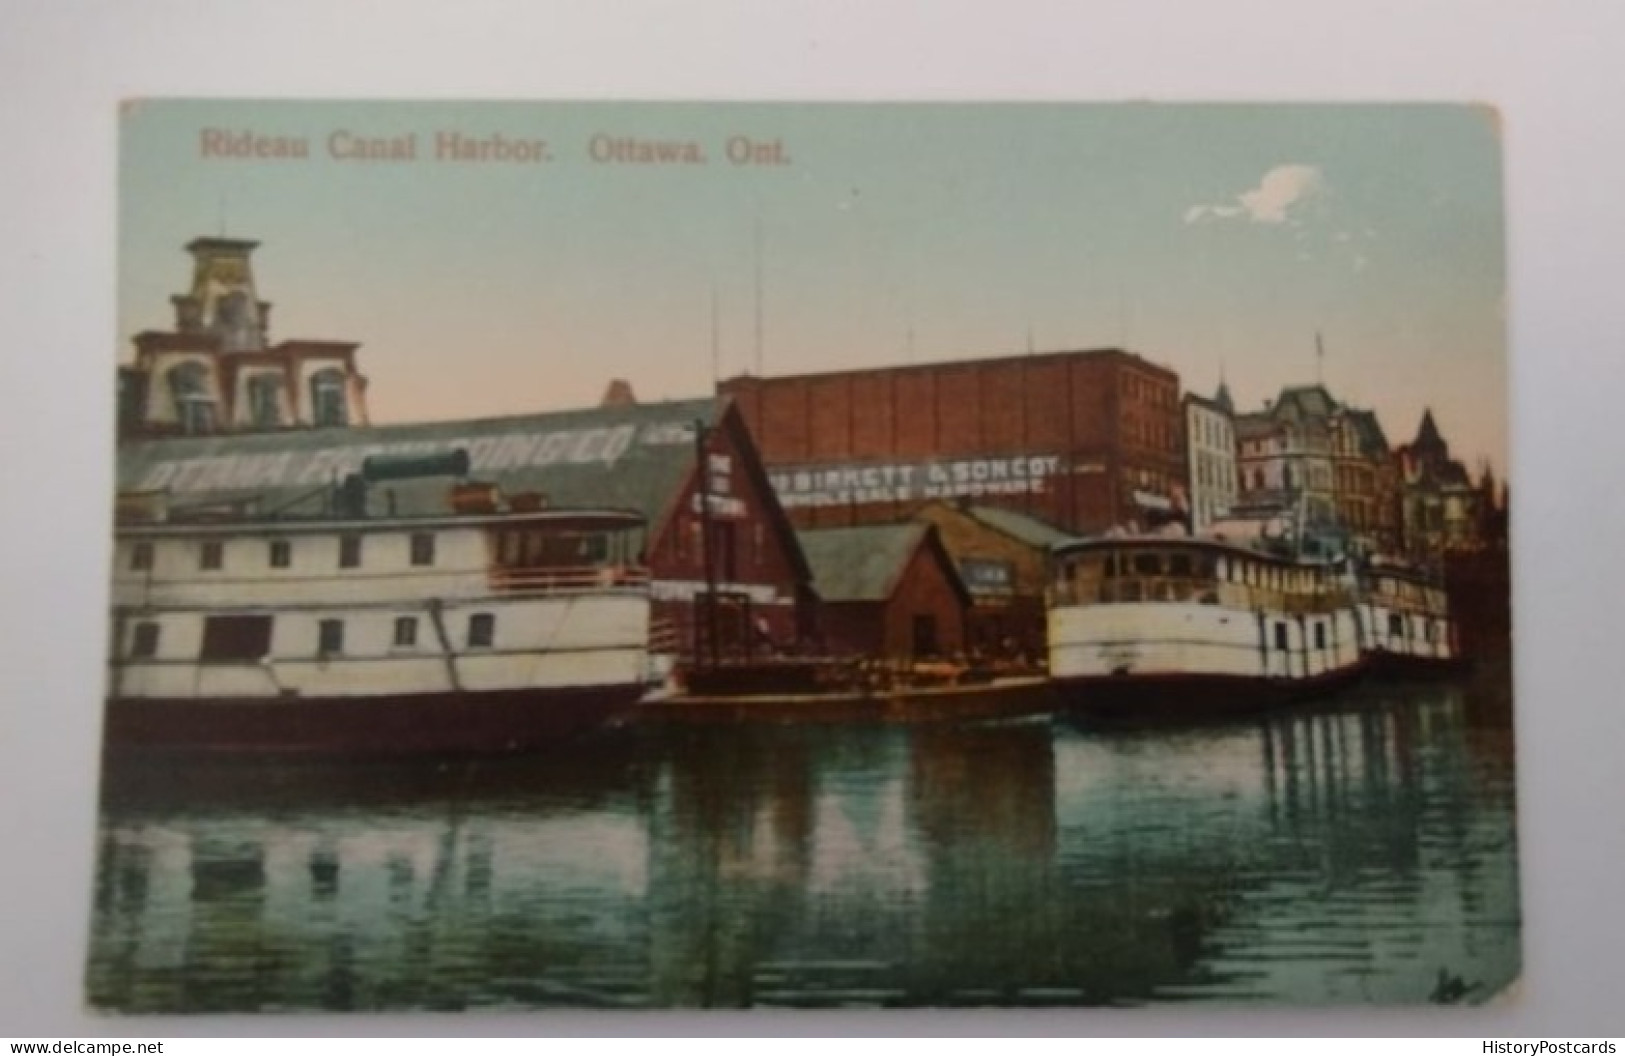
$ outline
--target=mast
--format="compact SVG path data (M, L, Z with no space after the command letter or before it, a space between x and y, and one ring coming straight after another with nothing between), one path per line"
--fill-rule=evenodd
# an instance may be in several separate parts
M695 419L696 468L698 476L697 496L699 500L702 556L705 581L703 634L708 639L707 650L710 666L714 668L719 665L716 602L716 579L715 556L712 540L709 482L708 447L709 430L702 419ZM696 620L697 638L701 633L701 623ZM696 660L700 652L696 642Z

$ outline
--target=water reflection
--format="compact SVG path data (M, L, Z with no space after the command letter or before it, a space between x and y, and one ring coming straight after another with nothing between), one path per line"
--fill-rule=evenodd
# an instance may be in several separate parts
M1092 1004L1180 1000L1330 1002L1484 998L1511 981L1519 965L1510 732L1478 721L1476 689L1448 684L1356 691L1321 706L1250 723L1187 731L1104 733L1039 722L916 728L754 726L619 732L581 746L566 759L412 767L244 765L171 760L122 765L107 777L89 978L93 1003L128 1010Z

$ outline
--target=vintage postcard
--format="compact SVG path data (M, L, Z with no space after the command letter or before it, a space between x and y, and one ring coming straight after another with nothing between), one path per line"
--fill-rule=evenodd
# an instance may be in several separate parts
M1474 106L174 102L127 102L121 116L116 486L95 893L85 987L90 1006L107 1012L1448 1004L1501 998L1522 970L1511 690L1504 230L1498 117Z

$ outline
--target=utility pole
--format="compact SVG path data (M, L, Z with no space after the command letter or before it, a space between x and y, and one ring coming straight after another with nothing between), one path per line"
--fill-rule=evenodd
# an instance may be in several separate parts
M719 665L719 648L716 615L716 579L715 556L712 542L708 447L709 431L703 420L696 419L694 425L695 435L702 556L705 581L703 612L695 614L703 619L703 633L700 619L696 619L696 637L703 636L708 639L706 650L712 669ZM696 656L697 660L701 650L696 642Z

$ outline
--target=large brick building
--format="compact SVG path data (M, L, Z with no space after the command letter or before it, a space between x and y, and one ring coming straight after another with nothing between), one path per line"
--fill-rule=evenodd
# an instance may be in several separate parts
M781 501L800 528L901 521L929 501L962 498L1024 512L1075 534L1093 534L1116 527L1144 529L1184 517L1184 460L1178 375L1121 349L1099 349L771 378L741 376L721 382L718 389L734 398L762 453Z

